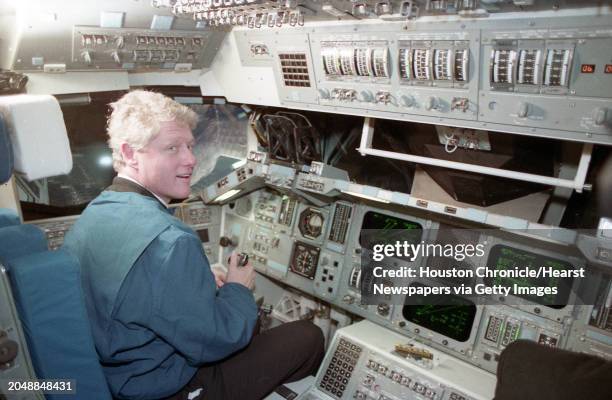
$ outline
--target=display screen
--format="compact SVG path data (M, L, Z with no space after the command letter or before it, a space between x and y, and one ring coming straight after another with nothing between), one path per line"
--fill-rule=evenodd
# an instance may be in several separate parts
M453 295L438 295L418 296L413 296L410 296L410 303L403 306L402 312L404 319L457 341L464 342L468 340L470 336L477 309L474 303L461 297ZM410 286L426 286L420 283L414 283Z
M522 269L526 268L533 269L537 269L541 267L549 267L555 270L573 270L574 268L569 262L556 259L543 255L499 244L492 247L487 262L488 269L503 270L512 270L516 268ZM496 277L494 278L485 278L484 281L488 286L499 285L512 288L514 284L521 287L558 287L558 293L541 296L525 294L523 294L517 296L552 308L563 308L567 303L574 278L544 277L539 278L533 277Z
M420 242L422 235L422 225L416 222L381 213L374 211L368 211L365 215L362 224L359 242L362 247L372 249L375 244L393 244L397 241L402 242L406 241L411 244L416 244Z
M209 242L209 236L208 229L199 229L201 230L197 230L198 235L201 241L201 242L205 243Z

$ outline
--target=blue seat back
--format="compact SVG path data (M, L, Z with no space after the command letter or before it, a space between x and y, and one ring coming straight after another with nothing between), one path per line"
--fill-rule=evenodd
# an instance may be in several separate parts
M0 228L0 261L8 268L13 294L36 374L39 379L73 379L76 385L76 394L46 394L48 400L77 400L82 399L107 400L112 398L96 353L82 292L79 265L75 257L62 250L48 252L44 234L38 227L31 225L20 225Z
M2 116L0 116L0 185L8 182L11 177L13 171L14 163L12 147L7 128ZM16 225L20 223L19 217L13 210L2 208L0 208L0 228L7 226Z
M34 225L23 224L25 225L18 225L8 226L0 229L0 261L6 262L13 259L29 254L47 251L47 244L45 234L41 229Z
M4 208L0 208L0 228L6 227L9 226L17 225L21 222L20 221L19 217L13 210Z
M12 174L13 170L14 163L12 147L6 125L2 117L0 115L0 184L7 182L10 178Z

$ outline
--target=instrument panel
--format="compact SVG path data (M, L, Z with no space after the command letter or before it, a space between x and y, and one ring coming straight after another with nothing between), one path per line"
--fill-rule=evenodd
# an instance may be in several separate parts
M322 59L326 79L331 80L357 79L367 82L383 82L389 78L390 74L388 43L384 41L341 42L327 41L321 43L321 61Z
M45 219L31 222L41 228L45 234L49 250L57 250L62 246L65 234L67 233L78 218L78 215L69 217Z
M401 40L398 46L398 60L401 83L425 86L433 86L435 81L436 86L465 88L469 79L469 66L470 54L468 41L413 41Z
M491 41L491 48L489 74L489 82L491 90L496 90L561 95L568 94L575 47L575 42L564 40L501 40L497 39Z
M368 262L372 246L380 237L367 236L369 231L382 232L385 240L410 242L415 244L439 240L459 243L469 241L486 244L483 257L467 257L457 264L462 268L469 269L491 265L496 269L510 269L517 263L527 262L533 265L546 265L559 270L582 264L575 254L553 244L531 240L497 230L468 230L434 220L429 216L381 208L340 199L324 206L313 206L296 197L269 189L262 189L249 195L256 199L253 219L233 218L233 211L228 210L231 230L248 232L241 240L239 249L250 254L258 271L297 289L326 301L349 312L370 320L409 337L416 337L435 348L446 351L467 362L491 372L496 371L499 354L511 342L518 339L532 340L549 346L572 349L578 347L577 332L585 332L589 306L576 306L575 282L568 280L565 288L572 289L538 302L533 296L500 298L494 295L482 297L477 301L470 297L448 296L438 299L429 297L398 304L390 299L374 304L364 303L361 294L364 283L364 262ZM524 285L561 285L559 281L526 280L522 282L491 281L475 278L476 282L489 285L505 285L516 283ZM413 261L403 258L392 259L398 266L433 267L432 257L416 257ZM410 285L416 286L436 285L440 283L416 278ZM612 351L604 345L606 357L612 356ZM453 284L467 283L458 278ZM442 269L449 267L442 264L435 268Z
M196 69L210 66L214 58L215 51L225 36L223 32L126 28L117 28L75 25L70 27L71 32L61 32L69 36L71 45L51 49L33 38L25 38L16 55L13 68L22 71L42 71L52 73L66 72L67 70L88 71L128 71L151 70L186 72ZM38 27L34 24L34 32Z
M401 399L464 400L488 399L493 398L496 380L495 376L466 363L451 357L443 357L439 351L417 342L408 339L368 321L362 321L338 331L315 379L315 385L303 398L311 400L329 398L338 399L342 398L390 400ZM398 350L398 346L410 349L415 356L407 356Z
M192 227L200 239L204 250L207 256L211 260L216 260L218 257L218 241L220 229L221 212L220 207L210 207L205 205L201 202L195 202L169 206L175 216L186 224ZM45 219L30 221L28 223L35 225L42 229L46 236L49 250L57 250L62 246L65 235L80 216L76 215L74 216Z
M608 144L612 143L612 65L603 55L612 42L611 18L605 15L581 15L543 12L531 14L529 19L505 16L499 19L494 16L479 20L414 21L408 24L389 22L374 25L354 24L331 26L314 26L306 30L293 30L285 42L271 32L234 33L243 66L269 66L275 68L276 49L307 53L307 68L311 84L307 87L289 87L282 82L282 71L275 69L276 83L282 106L294 108L445 125ZM270 60L255 58L246 53L250 42L264 43L269 49Z

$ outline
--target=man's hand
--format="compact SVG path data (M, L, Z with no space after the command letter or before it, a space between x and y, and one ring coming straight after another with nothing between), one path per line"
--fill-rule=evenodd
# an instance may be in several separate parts
M253 289L255 281L255 272L253 266L249 261L245 266L239 267L238 264L238 257L237 253L232 253L230 260L226 277L225 282L233 282L241 284L251 290Z
M213 267L211 270L215 278L215 281L217 288L221 288L225 283L227 279L227 274L225 270L220 267Z

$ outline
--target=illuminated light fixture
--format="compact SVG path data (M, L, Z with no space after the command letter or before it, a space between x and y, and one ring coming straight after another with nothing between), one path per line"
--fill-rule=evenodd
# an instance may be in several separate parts
M190 104L199 104L199 105L203 104L203 98L201 97L187 96L175 96L173 97L175 101L181 104L189 105Z
M100 27L107 28L123 28L124 19L125 13L123 12L114 12L102 11L100 14Z
M112 166L112 157L109 155L103 155L98 158L98 165L101 167L108 167Z
M153 30L168 30L172 29L172 27L174 20L174 16L156 15L154 15L151 22L150 29Z
M341 190L341 192L342 192L349 195L362 198L369 200L375 201L387 204L391 201L367 195L361 193L350 191Z
M236 161L236 162L232 164L232 168L235 169L236 169L246 164L247 160L245 159L241 159L243 160Z
M215 198L214 202L221 202L228 199L241 192L241 189L233 189Z

